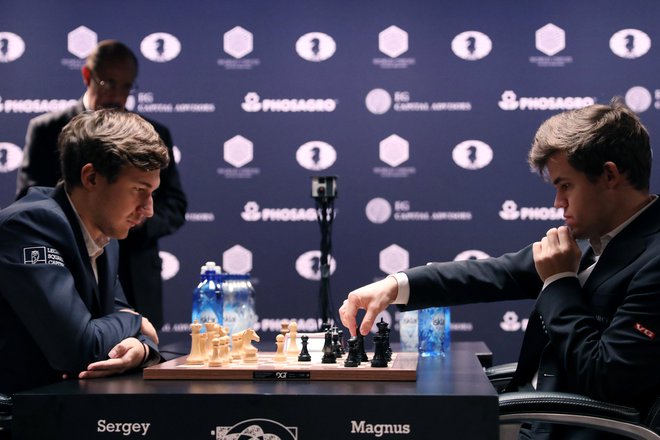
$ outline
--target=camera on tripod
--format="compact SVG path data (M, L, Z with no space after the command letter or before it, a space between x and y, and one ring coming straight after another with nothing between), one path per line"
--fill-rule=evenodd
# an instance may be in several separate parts
M337 191L336 184L337 176L313 176L312 179L312 198L319 200L324 200L333 199L337 196L336 189Z

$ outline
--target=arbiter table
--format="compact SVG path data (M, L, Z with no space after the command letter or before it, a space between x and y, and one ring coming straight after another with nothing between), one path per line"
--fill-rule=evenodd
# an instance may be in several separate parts
M38 438L61 439L81 438L88 439L136 438L147 439L279 439L283 440L364 439L426 439L496 440L498 436L498 398L483 371L482 364L490 362L487 346L478 342L456 342L444 358L419 358L416 381L215 380L144 380L141 373L91 380L69 380L15 395L13 433L16 440Z

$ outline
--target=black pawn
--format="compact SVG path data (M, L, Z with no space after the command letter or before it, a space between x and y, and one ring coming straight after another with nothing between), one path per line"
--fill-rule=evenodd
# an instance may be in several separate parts
M364 336L362 335L358 332L357 337L357 351L360 362L367 362L370 360L369 359L365 351L364 344Z
M301 338L302 344L302 348L300 353L298 357L298 361L301 362L310 362L311 360L311 356L308 351L308 341L309 337L306 335L302 335Z
M357 337L351 337L348 341L349 348L347 358L344 363L344 367L358 367L360 364L360 362L357 351Z
M322 362L323 364L332 363L336 363L336 357L333 350L332 345L332 334L329 330L325 334L325 341L323 349L323 353Z
M333 351L335 355L336 358L340 358L342 357L342 353L341 346L339 342L339 334L335 332L335 333L332 334L332 343Z
M385 355L384 338L379 335L375 335L373 339L374 343L374 356L371 362L371 367L384 368L388 366L387 358L386 360Z

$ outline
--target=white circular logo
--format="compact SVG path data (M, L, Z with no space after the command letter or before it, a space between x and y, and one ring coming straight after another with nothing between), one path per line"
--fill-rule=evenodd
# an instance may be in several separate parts
M479 60L487 56L492 51L492 41L487 35L477 31L466 31L459 34L452 40L451 47L455 55L465 60Z
M298 257L295 263L296 270L301 277L310 280L321 280L321 252L315 250L306 252ZM330 276L336 271L336 261L330 256L328 256L328 262L330 266Z
M383 114L387 112L390 108L392 104L392 99L390 95L387 91L383 89L378 88L370 91L367 95L365 101L366 106L369 111L374 114Z
M609 42L612 52L616 55L623 58L632 59L638 58L646 54L649 50L651 46L651 38L644 32L637 29L623 29L613 34Z
M172 60L178 56L181 51L181 44L176 37L168 33L159 32L157 33L152 33L143 39L140 45L140 52L148 59L155 62L167 62Z
M452 158L457 165L465 169L474 170L483 168L490 164L493 158L493 151L489 145L479 140L466 140L455 146L452 152Z
M652 96L649 90L645 88L640 86L630 88L625 95L625 101L627 106L632 110L638 113L646 111L652 104L653 100Z
M453 261L476 260L481 259L485 259L491 256L486 253L479 250L467 250L457 254Z
M180 269L180 263L178 259L172 254L168 252L163 251L159 251L159 256L162 261L161 278L164 280L168 280L176 276Z
M22 38L16 34L9 32L0 32L0 63L6 63L14 61L22 56L25 50L25 44Z
M0 173L4 173L11 172L17 169L20 165L22 161L23 157L23 153L22 149L18 146L14 144L10 143L0 142Z
M312 141L304 144L299 147L296 153L296 159L299 164L306 169L315 171L327 169L335 163L337 155L335 149L330 144L320 141Z
M368 202L366 206L365 211L367 217L372 223L381 224L387 221L391 217L392 213L392 208L390 204L386 199L380 198L374 198Z
M336 50L336 44L333 38L324 33L318 32L311 32L300 37L297 41L295 47L299 56L308 61L317 62L326 60L333 56Z

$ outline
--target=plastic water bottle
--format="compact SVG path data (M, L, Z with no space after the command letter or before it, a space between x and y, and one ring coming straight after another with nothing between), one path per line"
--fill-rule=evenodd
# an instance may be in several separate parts
M217 281L216 266L214 262L208 262L200 268L200 282L193 292L192 317L192 322L196 321L202 324L213 322L223 325L223 306L222 289L221 284ZM205 331L204 325L201 332Z
M256 315L254 293L254 289L250 281L250 276L245 274L223 274L223 281L224 305L224 325L229 328L230 334L244 330L248 328L253 328L256 321Z
M436 307L423 309L418 311L418 326L419 354L423 357L431 357L444 356L449 347L450 341L450 309L447 307Z
M418 311L416 310L411 311L401 312L399 315L399 330L401 349L402 352L416 352L418 349Z

